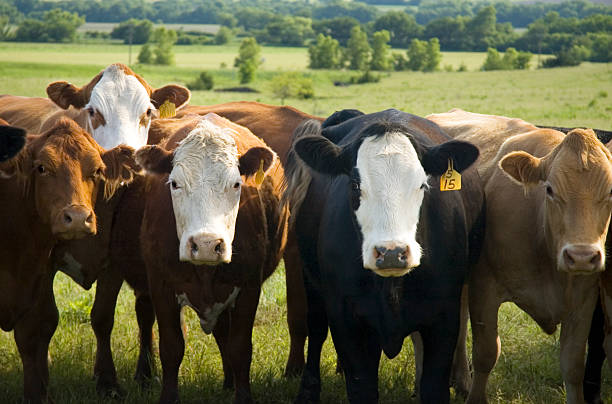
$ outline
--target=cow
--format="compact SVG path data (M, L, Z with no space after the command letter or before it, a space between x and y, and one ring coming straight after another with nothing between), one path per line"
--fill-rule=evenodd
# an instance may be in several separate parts
M381 350L391 359L399 353L405 337L415 331L420 332L424 347L423 372L419 392L422 403L443 403L449 401L449 380L459 325L461 289L470 263L470 253L478 250L482 228L483 193L475 170L469 168L478 156L477 148L466 142L454 141L430 121L398 110L388 110L366 115L342 111L331 116L322 126L316 121L307 121L294 132L293 149L286 168L288 183L285 194L293 209L299 248L303 260L308 307L308 354L296 403L319 402L321 385L319 365L321 349L329 326L345 376L349 402L370 403L378 401L377 378ZM440 192L440 177L451 166L462 175L462 189L454 192Z
M108 149L124 144L137 149L147 144L148 132L151 120L157 116L157 109L166 101L172 102L178 110L190 100L190 92L186 88L176 85L167 85L158 89L151 87L143 78L121 63L116 63L108 66L83 87L78 87L65 81L52 82L47 87L48 98L27 97L4 95L0 97L0 116L11 124L23 128L32 133L42 133L64 117L68 117L76 121L81 127L90 132L101 147Z
M96 234L96 218L93 209L100 184L104 182L106 197L110 197L120 183L130 183L136 166L133 157L133 149L127 146L119 146L107 151L98 146L91 136L71 120L61 119L54 127L39 135L28 135L25 147L14 157L0 164L0 237L2 241L0 248L0 327L5 331L14 330L14 337L22 359L24 376L24 395L27 402L37 403L47 399L48 369L47 360L48 344L58 324L58 314L53 295L52 282L54 273L48 270L47 261L53 246L60 240L74 239ZM0 126L0 135L22 130L6 126Z
M25 130L8 125L8 123L0 118L0 162L5 161L15 156L25 144Z
M274 152L246 129L214 114L203 116L187 117L188 125L172 134L158 146L149 146L137 151L137 162L148 171L146 188L144 214L140 231L141 252L146 265L150 291L159 327L163 379L160 403L173 403L178 400L178 371L184 352L184 339L181 330L180 313L182 306L189 306L197 313L203 332L214 334L220 349L225 377L224 386L235 385L234 403L252 403L249 380L252 349L251 335L262 282L269 277L279 263L286 238L288 211L280 207L280 194L283 170Z
M493 122L507 129L510 118L473 114L462 111L453 111L465 121L464 129L452 132L451 127L459 128L452 119L445 120L443 116L428 116L457 139L472 137L475 143L500 145L497 151L478 163L485 188L487 229L481 256L470 277L469 292L470 315L472 323L474 380L467 403L487 403L486 388L488 377L499 355L501 347L497 332L497 315L499 306L505 301L512 301L533 318L545 332L551 335L561 323L561 369L569 403L582 403L585 347L598 294L600 274L605 268L605 244L612 206L610 195L612 184L611 154L597 138L593 130L575 129L566 134L553 129L539 128L523 121L515 131L488 130ZM480 139L471 135L474 131L481 133Z

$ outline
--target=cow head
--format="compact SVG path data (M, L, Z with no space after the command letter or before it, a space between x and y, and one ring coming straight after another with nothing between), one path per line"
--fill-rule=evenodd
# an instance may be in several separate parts
M151 120L157 113L156 109L167 100L175 104L177 109L183 106L190 100L190 92L186 88L176 85L168 85L155 90L140 76L135 73L127 66L118 63L111 65L101 72L88 84L83 87L79 88L65 81L51 83L47 88L48 97L62 108L67 109L72 106L78 109L84 109L87 115L87 128L98 143L106 149L122 144L137 148L147 145L148 132Z
M578 274L589 274L604 270L605 258L605 243L612 206L612 175L611 154L598 140L592 130L574 129L550 153L542 158L537 158L523 151L509 153L500 160L499 166L512 180L529 188L537 186L543 197L542 205L547 244L552 256L556 258L557 268L562 271Z
M40 135L28 135L25 147L12 159L0 164L0 175L6 178L14 176L23 184L27 198L33 198L34 207L41 222L49 226L51 232L56 237L66 239L78 238L96 233L96 220L93 208L99 183L105 181L109 190L113 190L122 182L129 182L136 165L133 156L133 149L127 146L121 146L105 151L79 126L72 120L62 119L50 130Z
M346 191L362 236L362 257L364 267L382 276L402 276L420 264L421 248L416 239L417 229L423 198L428 189L429 176L440 176L447 168L448 160L453 159L455 169L461 171L470 166L478 156L478 150L467 142L453 141L429 148L419 144L411 137L409 128L395 123L375 123L364 129L352 143L340 147L321 136L307 136L295 142L295 150L302 160L315 171L331 176L345 175L349 177Z
M179 259L197 264L214 265L231 262L232 246L243 180L240 176L249 176L256 173L262 161L264 172L269 169L275 158L275 154L267 147L254 147L238 158L237 145L230 133L231 129L221 127L206 119L202 119L198 124L179 144L173 153L157 146L147 146L139 150L136 155L137 160L147 171L160 174L169 174L168 180L177 230L177 235L180 242Z

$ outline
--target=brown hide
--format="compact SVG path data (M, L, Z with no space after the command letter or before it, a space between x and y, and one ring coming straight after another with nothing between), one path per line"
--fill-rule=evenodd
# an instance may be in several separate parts
M557 325L561 323L561 368L569 402L582 402L582 386L585 346L598 288L598 268L574 271L565 267L562 250L565 246L593 244L604 247L611 209L612 169L609 153L597 139L592 131L576 130L567 135L550 129L536 129L507 138L501 146L495 157L490 163L490 173L485 188L487 210L486 219L486 236L481 257L470 278L470 310L474 339L474 382L467 403L485 402L487 378L499 354L497 338L497 313L500 303L512 301L525 311L548 333L554 332Z
M24 393L27 402L38 402L46 398L46 387L48 382L47 351L49 341L57 325L57 313L52 291L52 273L47 270L47 261L52 248L59 238L73 238L96 233L96 221L92 209L100 183L105 179L109 181L122 181L112 177L106 166L126 163L122 159L123 147L104 152L87 133L72 121L64 120L50 130L40 135L28 135L26 145L15 158L0 164L0 172L10 178L0 178L0 236L3 241L0 247L0 328L7 331L13 329L24 367ZM82 222L77 221L77 213L83 213ZM66 224L69 215L72 226Z
M177 118L192 114L205 115L211 112L226 118L235 123L248 128L251 132L265 141L268 146L277 153L284 165L286 161L287 153L290 146L291 135L297 126L306 119L316 119L322 122L323 118L312 116L289 106L277 106L245 101L207 106L201 106L189 105L180 110L177 114Z
M161 402L169 402L178 397L175 369L171 363L182 358L184 344L179 324L179 303L176 299L186 295L190 305L200 316L203 328L208 332L212 329L219 343L225 370L227 364L232 369L236 393L235 398L239 402L250 397L249 376L252 328L262 282L272 273L280 259L286 235L287 213L280 210L280 189L283 173L280 163L277 159L259 189L250 177L246 180L242 190L233 246L232 262L214 267L197 266L179 261L178 254L179 248L167 175L148 175L144 217L140 237L142 254L146 264L150 287L160 330L160 350L164 375ZM216 116L214 123L237 130L232 135L236 141L239 153L244 154L250 147L266 145L243 128ZM181 128L174 119L168 121L174 133L161 145L172 151L202 117L186 117ZM222 309L231 295L235 300L219 315L218 324L211 312ZM231 380L232 375L226 375L226 381Z

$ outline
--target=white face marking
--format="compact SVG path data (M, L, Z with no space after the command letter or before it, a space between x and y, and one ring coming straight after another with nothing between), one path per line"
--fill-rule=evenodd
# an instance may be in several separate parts
M180 246L179 257L181 261L189 261L196 264L207 264L214 265L223 262L227 263L231 261L231 246L234 235L236 219L238 212L242 180L239 173L237 149L234 139L227 133L232 129L222 128L204 118L193 131L180 143L175 152L173 162L173 169L169 177L169 183Z
M146 90L135 76L126 74L121 68L115 65L111 65L104 72L101 79L93 88L89 102L84 108L93 108L101 114L107 124L101 125L94 129L90 120L88 129L100 146L106 149L110 149L122 144L138 149L147 143L150 120L145 120L147 125L141 125L141 118L150 108L153 112L155 109Z
M395 132L377 138L369 137L364 140L358 151L356 166L359 172L361 193L359 206L355 213L363 235L362 254L365 269L370 269L382 276L401 276L420 264L421 248L416 239L417 226L426 183L428 178L408 137L404 134ZM399 248L406 252L405 256L406 268L396 268L390 267L383 269L377 268L377 248L391 250Z

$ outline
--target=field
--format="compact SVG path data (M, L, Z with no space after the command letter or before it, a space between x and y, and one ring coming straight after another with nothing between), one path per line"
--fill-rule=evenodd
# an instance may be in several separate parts
M271 92L271 80L285 70L302 71L313 79L316 98L309 100L288 99L286 103L313 114L324 115L343 108L356 108L369 112L391 107L422 115L458 107L468 110L519 117L535 123L562 126L590 126L608 130L612 128L612 68L604 64L587 64L574 68L503 72L479 72L485 54L444 53L442 63L458 67L463 61L468 67L469 72L401 73L383 74L380 83L335 88L332 82L356 74L349 72L307 70L307 52L302 48L262 48L262 56L265 60L252 87L261 92L254 94L202 91L193 92L192 104L211 104L237 100L253 100L276 104L280 102ZM488 394L492 403L563 403L565 399L559 367L559 332L547 337L522 311L510 304L504 304L500 313L501 356L490 380ZM28 96L45 96L45 85L57 79L83 85L108 64L117 61L127 63L127 45L48 45L0 43L0 92ZM50 390L56 403L97 402L92 372L95 349L95 339L88 318L95 291L84 291L61 273L54 282L60 318L59 327L51 343ZM251 376L254 398L260 403L290 403L298 390L299 380L282 378L288 347L283 267L266 283L260 302L254 332L254 352ZM181 397L184 403L231 402L231 393L222 390L221 360L213 338L203 334L193 313L185 310L189 327L185 357L179 375ZM203 69L213 73L216 87L238 86L236 71L232 68L237 46L205 47L176 47L177 65L172 67L134 66L155 87L169 82L184 83L193 80ZM157 400L159 389L160 366L157 358L157 379L150 392L140 392L132 378L138 353L136 321L133 312L134 297L128 287L123 287L117 309L112 343L119 379L128 392L127 403L147 403ZM414 362L411 343L407 340L398 358L381 360L379 388L381 403L416 403L411 396L414 382ZM18 402L22 392L21 363L11 333L1 333L0 338L0 402ZM335 355L329 339L325 346L322 368L323 386L322 403L346 403L343 378L335 373ZM609 371L604 369L604 401L612 401L612 379ZM463 402L453 392L453 403Z

